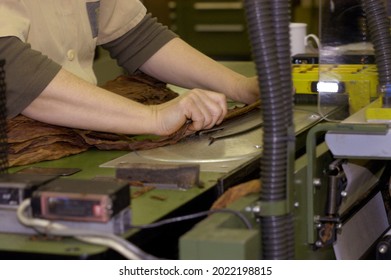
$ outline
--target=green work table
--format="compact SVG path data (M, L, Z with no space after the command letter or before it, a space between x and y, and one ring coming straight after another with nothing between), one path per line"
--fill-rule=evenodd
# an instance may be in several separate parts
M166 218L179 216L207 210L219 195L228 187L245 180L254 169L258 174L258 160L248 160L249 167L244 172L234 168L231 172L200 172L200 179L203 187L194 187L186 190L164 189L154 189L131 200L131 223L135 225L148 224ZM8 233L0 233L0 259L20 258L37 259L58 258L62 259L87 258L115 258L120 256L112 253L106 247L84 243L71 238L52 239L34 238L28 235ZM66 178L92 180L115 177L115 168L103 168L99 166L129 153L129 151L108 151L90 150L83 153L56 160L38 163L31 166L58 168L79 168L82 170ZM176 225L164 226L158 229L142 230L128 230L123 236L148 252L166 258L176 258L178 254L177 249L179 237L194 225L196 221L181 222ZM255 68L253 63L248 61L239 62L221 62L227 66L247 76L255 75ZM27 166L10 168L11 174ZM173 87L177 92L182 93L182 88ZM131 187L131 193L136 192L137 188Z
M185 190L179 189L153 189L131 200L131 223L135 225L148 224L164 218L190 213L208 209L218 193L214 188L225 175L217 173L209 173L201 172L200 177L203 187L194 187ZM106 247L84 243L71 238L52 238L34 237L30 235L7 233L0 233L0 258L6 259L13 258L58 258L63 259L72 258L104 258L113 257ZM115 168L102 168L98 165L129 153L122 151L105 151L91 150L80 154L71 156L57 160L43 162L33 165L41 167L81 168L81 171L63 178L90 180L95 180L103 178L115 178ZM162 254L162 257L176 257L176 250L175 240L167 240L167 236L158 230L147 230L145 234L140 230L131 229L122 236L132 241L132 236L136 236L136 241L148 249L152 247L153 253ZM173 235L169 227L168 237L176 239L179 232ZM161 253L161 244L172 244ZM10 172L15 172L27 166L11 168ZM138 189L131 187L132 193ZM155 236L158 233L161 237ZM153 197L163 198L158 199Z

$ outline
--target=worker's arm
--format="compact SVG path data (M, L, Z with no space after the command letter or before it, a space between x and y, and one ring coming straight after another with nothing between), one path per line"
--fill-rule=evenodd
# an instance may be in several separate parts
M189 119L193 121L189 128L196 130L211 127L222 120L226 112L225 97L219 94L197 90L191 92L166 104L157 106L145 106L100 88L81 79L63 69L57 64L40 53L31 49L28 44L23 43L17 37L0 38L0 57L5 57L6 61L7 106L8 116L12 117L20 113L37 120L48 123L70 127L129 134L139 134L148 133L166 135L174 132L178 129Z
M231 99L249 104L259 99L259 91L256 77L249 78L235 72L201 53L187 44L166 27L160 24L148 14L137 26L119 38L103 45L119 63L123 67L129 72L132 73L138 69L162 81L187 88L198 88L210 90L226 94Z
M209 128L222 121L227 111L225 97L221 94L199 90L193 90L182 96L162 105L146 106L100 88L85 81L62 69L54 78L43 91L22 113L27 116L40 121L64 126L110 132L130 134L150 134L167 135L176 131L188 120L192 121L190 129L197 130Z
M259 99L259 89L256 77L248 78L226 67L201 53L179 38L174 38L162 47L143 64L140 68L142 71L163 81L187 88L201 88L223 93L233 100L249 104Z

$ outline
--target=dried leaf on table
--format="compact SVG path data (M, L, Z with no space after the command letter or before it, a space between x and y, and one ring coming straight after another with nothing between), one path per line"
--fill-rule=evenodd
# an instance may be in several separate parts
M260 192L261 187L261 183L259 179L255 179L235 186L230 188L221 195L213 204L211 208L212 209L221 209L225 208L242 197L246 196L253 193L257 193Z
M137 190L131 193L131 198L134 199L156 188L152 186L143 186L141 187L137 187Z

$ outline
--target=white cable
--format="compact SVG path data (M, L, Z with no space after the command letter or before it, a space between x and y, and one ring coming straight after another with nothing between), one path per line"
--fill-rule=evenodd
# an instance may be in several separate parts
M42 233L63 236L72 236L79 240L89 243L106 246L116 251L128 259L157 259L157 258L146 253L133 244L122 238L113 234L107 233L94 232L85 230L72 229L61 224L42 219L32 218L25 215L30 206L31 200L26 198L20 205L17 210L17 216L20 222L24 225L33 228Z
M127 259L134 260L140 260L141 258L137 255L132 252L132 251L128 250L120 244L114 241L109 239L96 237L82 236L75 236L75 238L81 241L98 245L102 245L110 248L114 250L119 253Z

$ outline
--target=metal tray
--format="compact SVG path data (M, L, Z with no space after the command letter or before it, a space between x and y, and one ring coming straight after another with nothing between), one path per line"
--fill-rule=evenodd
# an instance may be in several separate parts
M263 133L262 126L244 133L218 140L209 145L210 141L209 137L214 134L196 135L189 137L174 145L147 150L135 151L103 164L99 167L105 167L114 168L121 163L183 163L200 164L200 170L206 172L214 172L227 173L243 164L262 153L262 139ZM310 127L322 119L316 112L316 106L304 106L295 108L294 113L295 132L299 133ZM240 131L240 126L249 122L256 122L260 117L260 112L253 111L234 121L234 125L237 125ZM217 130L216 134L220 133Z

